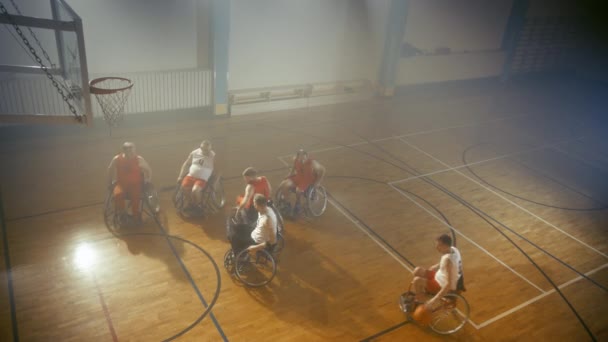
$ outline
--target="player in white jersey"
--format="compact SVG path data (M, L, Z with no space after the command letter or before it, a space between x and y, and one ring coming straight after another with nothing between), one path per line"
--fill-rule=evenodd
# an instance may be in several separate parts
M425 304L430 307L434 307L437 301L449 292L457 290L458 286L458 281L462 274L462 261L459 250L452 246L452 238L447 234L443 234L436 239L436 248L442 255L439 263L427 269L420 267L416 267L414 271L414 278L412 282L417 302L424 302L424 293L435 295Z
M213 172L214 166L215 153L212 149L211 143L206 140L200 144L200 148L196 149L190 153L188 157L182 166L177 182L181 184L183 192L185 196L185 207L192 207L192 196L193 194L197 204L198 203L202 203L202 192Z

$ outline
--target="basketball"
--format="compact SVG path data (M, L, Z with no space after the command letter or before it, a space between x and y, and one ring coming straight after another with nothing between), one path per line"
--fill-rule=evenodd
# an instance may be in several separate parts
M415 321L421 325L426 326L428 326L431 322L432 317L431 314L426 305L421 304L417 306L412 316Z

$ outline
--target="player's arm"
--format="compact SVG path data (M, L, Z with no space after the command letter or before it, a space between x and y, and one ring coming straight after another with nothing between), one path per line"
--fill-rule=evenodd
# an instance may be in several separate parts
M108 167L107 172L107 182L108 186L111 185L114 179L116 172L116 164L117 156L115 156L111 161Z
M143 157L139 156L138 159L138 163L140 168L143 172L144 180L146 182L151 182L152 175L152 171L151 168L147 162Z
M178 177L177 181L180 182L186 174L188 169L192 162L192 154L191 152L188 156L188 157L182 166L179 174Z
M245 193L243 199L237 208L237 212L243 209L252 197L253 195L254 190L253 185L249 184L246 186Z
M296 157L293 157L292 162L292 166L291 166L288 174L286 178L288 178L294 176L296 174L296 170L295 165Z
M441 290L430 300L426 303L431 307L434 307L436 302L448 293L452 287L452 269L451 265L452 261L448 258L446 258L445 261L440 263L442 269L447 275L447 282L445 286L441 288Z

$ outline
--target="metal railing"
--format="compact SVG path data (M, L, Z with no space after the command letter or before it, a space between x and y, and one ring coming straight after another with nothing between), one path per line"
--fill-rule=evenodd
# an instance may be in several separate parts
M107 76L115 76L128 78L132 80L134 86L124 109L125 114L154 112L207 107L211 105L212 74L211 70L195 69L184 69L180 70L172 70L145 72L102 74L90 74L91 79ZM18 114L67 115L71 112L46 77L39 75L5 74L13 76L0 79L0 114ZM96 100L92 99L94 116L102 116L102 112Z

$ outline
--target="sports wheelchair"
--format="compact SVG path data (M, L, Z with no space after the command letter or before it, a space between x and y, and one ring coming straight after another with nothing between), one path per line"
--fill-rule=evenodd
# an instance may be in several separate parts
M285 243L283 235L284 229L283 220L278 210L269 201L268 208L274 211L277 218L277 240L275 244L269 244L263 249L257 251L252 256L246 248L235 255L236 254L231 247L225 254L224 259L224 266L230 274L249 287L260 287L266 285L273 279L276 274L279 257ZM254 226L256 222L245 222L245 217L237 214L235 207L227 221L227 230L230 231L233 225L246 223L250 226Z
M207 213L216 213L225 206L225 197L222 177L214 173L208 180L206 186L202 189L201 203L192 203L191 208L186 208L186 200L181 183L178 183L174 192L173 201L175 207L182 216L190 216L186 213L194 213L199 215L203 215ZM191 201L196 202L193 193L191 196Z
M141 217L133 217L130 208L130 201L128 195L125 199L127 210L124 215L119 214L116 210L114 202L114 197L113 193L117 182L115 182L108 188L108 192L104 204L103 215L106 226L112 231L117 231L132 224L134 220L141 221ZM140 199L139 208L140 216L144 213L151 217L156 218L160 211L160 204L157 192L152 184L153 183L143 183Z
M282 214L288 217L297 217L302 211L308 218L319 217L325 212L327 205L327 196L326 189L321 185L317 186L311 185L304 191L303 196L297 196L295 204L292 209L290 201L284 197L281 189L278 189L275 195L276 206ZM296 189L292 188L289 192L296 193ZM304 197L304 205L301 205L302 197Z
M430 329L439 334L444 335L455 333L464 327L469 318L470 312L469 302L460 294L465 291L464 284L464 277L461 275L458 281L456 291L451 291L440 299L438 305L430 309L430 321L429 325ZM410 288L400 296L399 303L401 311L405 313L409 321L415 321L413 315L418 305L425 305L415 301L415 295L411 290L411 283ZM433 294L426 293L427 297L432 297Z

